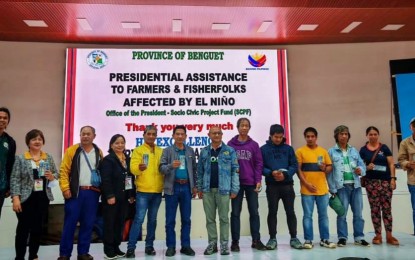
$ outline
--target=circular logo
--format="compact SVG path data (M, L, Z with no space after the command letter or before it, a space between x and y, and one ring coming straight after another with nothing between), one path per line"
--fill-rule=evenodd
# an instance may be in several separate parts
M93 50L87 57L87 62L89 66L95 69L100 69L106 66L108 62L108 56L103 51L99 50Z

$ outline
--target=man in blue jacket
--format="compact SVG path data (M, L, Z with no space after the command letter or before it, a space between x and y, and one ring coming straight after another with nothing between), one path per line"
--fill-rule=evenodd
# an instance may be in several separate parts
M293 186L293 176L296 174L298 167L296 156L292 146L285 144L284 129L280 124L275 124L270 126L269 140L261 148L264 166L263 169L263 174L266 178L266 192L269 210L267 219L270 238L266 246L268 250L274 250L277 246L276 231L277 223L277 213L279 201L281 198L286 212L289 232L291 237L290 242L290 246L296 249L302 249L302 244L297 237L297 220L294 208L295 193Z
M334 196L338 196L345 210L345 214L342 216L337 216L337 231L339 242L336 244L340 247L346 246L348 234L347 219L347 212L350 204L353 215L353 233L355 244L363 246L371 246L368 242L364 240L364 220L362 215L363 207L362 190L360 180L360 176L365 176L366 172L366 167L357 150L348 144L350 137L348 126L340 125L334 129L334 136L336 143L328 152L332 161L332 173L327 175L327 179L330 193Z
M206 226L208 234L209 245L204 252L205 255L210 255L218 251L217 244L217 240L216 211L218 211L220 226L220 251L221 255L229 255L229 249L228 245L229 237L229 208L230 200L236 197L239 191L239 167L235 150L231 147L222 142L222 132L221 128L215 126L210 128L208 136L211 138L211 144L201 150L198 162L197 173L197 184L198 196L203 199L203 205L206 217Z

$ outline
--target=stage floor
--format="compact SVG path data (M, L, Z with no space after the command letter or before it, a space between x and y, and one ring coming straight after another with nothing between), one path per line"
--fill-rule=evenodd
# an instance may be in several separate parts
M278 246L277 250L265 251L259 251L251 248L251 237L242 237L240 241L241 251L237 253L231 252L230 256L222 256L219 254L208 256L203 255L204 250L207 245L207 239L196 239L192 240L192 248L197 252L195 257L206 259L225 259L229 258L236 259L253 259L257 260L266 259L297 260L332 260L347 257L358 257L372 259L383 259L388 260L395 259L399 260L410 259L415 259L415 238L412 234L396 233L395 236L400 240L400 246L389 246L385 242L381 245L372 245L368 247L355 246L350 238L346 247L331 249L320 247L317 240L314 241L314 248L310 250L305 249L301 250L296 250L289 247L289 235L281 236L277 236L278 242ZM146 256L144 253L144 242L138 242L136 252L136 259L193 259L195 258L179 254L180 247L176 247L176 254L173 258L164 256L166 249L165 242L161 240L157 240L154 245L156 250L156 256ZM52 246L41 246L39 253L39 260L50 260L57 259L59 252L59 245ZM103 245L99 243L91 244L90 254L97 260L104 260ZM0 253L0 259L14 259L14 248L1 248ZM373 233L366 234L367 242L371 242L373 237ZM71 259L76 259L76 245L74 245L74 251ZM126 243L124 242L121 247L122 251L126 249ZM264 237L261 241L265 244L269 237ZM337 238L332 236L332 241L337 243ZM302 235L298 236L303 243Z

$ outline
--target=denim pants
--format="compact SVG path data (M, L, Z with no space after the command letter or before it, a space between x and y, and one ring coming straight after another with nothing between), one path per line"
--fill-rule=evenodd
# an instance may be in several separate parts
M296 215L294 209L295 194L294 189L292 184L286 184L284 185L267 185L266 191L268 206L268 214L267 219L269 234L271 239L275 239L277 232L277 215L279 204L279 202L281 199L286 213L286 217L289 231L291 238L297 238L297 220Z
M301 197L302 201L302 205L304 213L303 219L304 239L312 241L314 239L313 228L313 221L314 201L317 206L319 231L320 235L320 239L329 239L329 221L327 211L328 206L329 198L328 194L324 195L303 195L302 193Z
M174 188L173 195L165 195L165 202L166 210L165 214L166 218L166 223L165 227L166 233L166 246L169 248L176 248L176 234L175 230L176 220L176 216L178 205L180 209L181 223L181 247L190 247L191 216L191 201L192 197L189 183L182 184L178 183L174 183Z
M212 188L209 192L203 193L203 205L205 213L206 219L206 226L208 234L208 239L209 243L214 242L216 243L218 238L217 234L216 217L216 211L218 211L220 228L220 240L221 244L226 244L229 240L229 214L230 194L221 195L217 188Z
M353 214L353 235L355 242L365 238L363 233L364 227L364 220L362 216L363 204L362 187L354 188L354 184L345 184L343 188L337 190L337 194L345 210L345 214L342 216L337 216L337 230L338 238L340 239L342 238L347 240L348 234L347 214L349 206L349 204Z
M90 190L79 190L78 197L74 198L66 199L64 209L65 213L63 230L60 243L60 256L65 256L70 257L72 253L74 236L78 221L80 224L78 236L78 255L86 254L89 253L92 232L97 213L100 193Z
M414 233L415 235L415 185L408 185L408 189L410 193L411 197L411 201L412 207L413 217Z
M244 195L245 192L248 207L249 215L249 221L252 240L260 240L260 221L258 209L259 205L258 200L258 194L255 190L257 185L240 185L240 189L237 195L237 197L231 200L232 211L231 214L231 233L233 241L239 241L240 237L240 218L242 207Z
M142 225L147 211L148 211L147 222L147 234L145 242L145 247L153 246L153 243L155 239L155 232L157 224L157 215L159 207L161 203L162 196L161 193L152 193L136 192L136 212L130 232L129 237L127 248L129 250L135 250L138 239L142 229Z

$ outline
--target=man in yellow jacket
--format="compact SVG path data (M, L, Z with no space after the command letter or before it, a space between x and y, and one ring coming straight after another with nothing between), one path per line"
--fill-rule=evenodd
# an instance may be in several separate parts
M144 131L144 144L135 148L131 156L130 167L131 172L136 176L135 180L136 188L136 212L130 232L127 250L126 258L135 258L135 252L137 240L142 228L146 212L148 211L147 220L147 234L145 244L145 253L148 255L156 255L153 245L155 238L155 233L157 222L157 215L159 207L161 203L163 186L164 182L164 177L159 170L159 166L162 153L162 149L154 144L157 136L157 130L155 126L149 124Z

